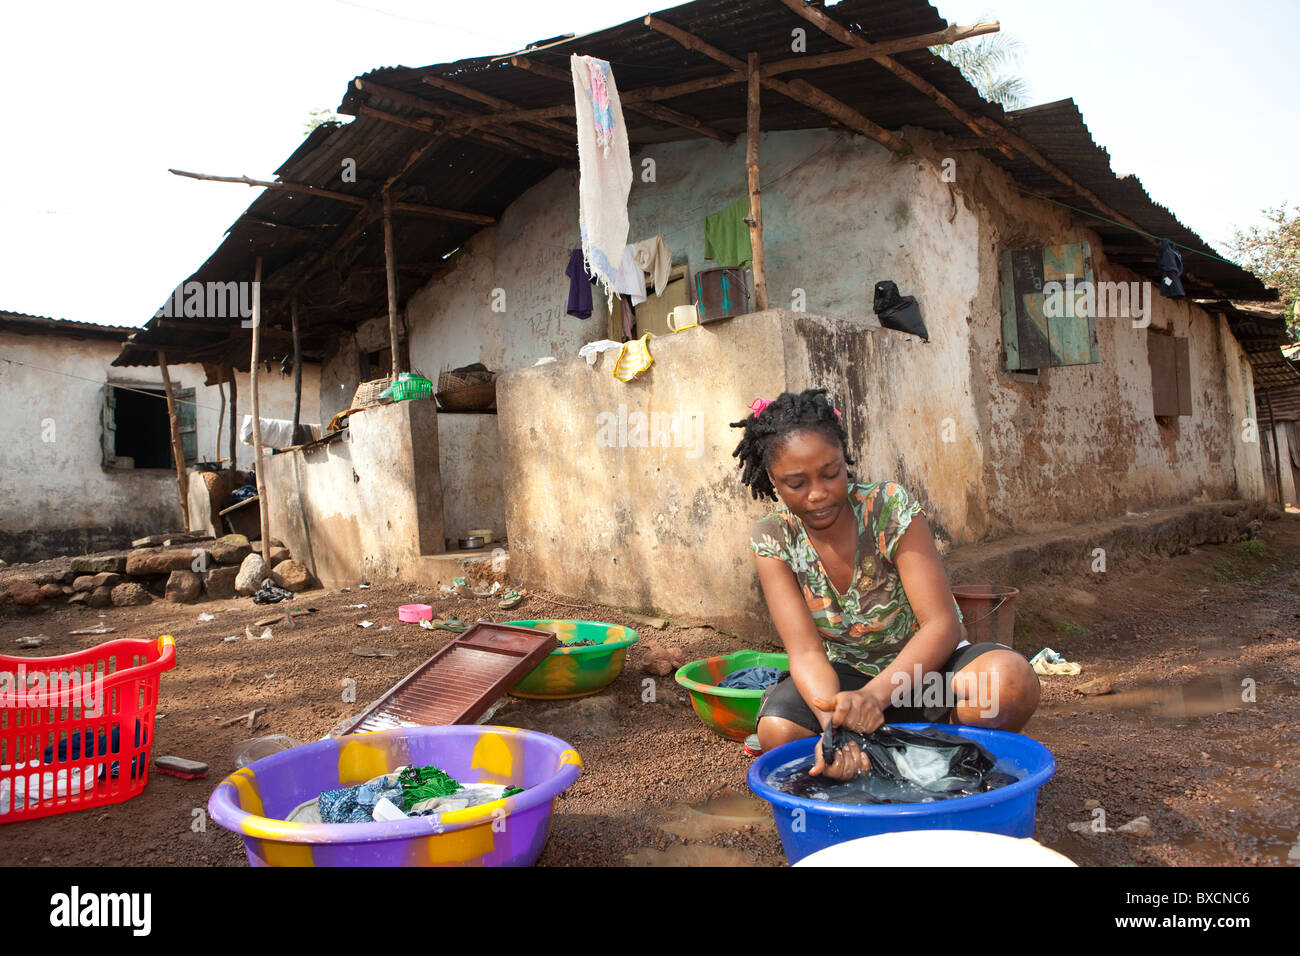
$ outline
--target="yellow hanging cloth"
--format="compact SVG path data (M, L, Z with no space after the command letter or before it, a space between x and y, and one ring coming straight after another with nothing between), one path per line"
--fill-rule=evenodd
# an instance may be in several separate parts
M613 369L613 376L623 382L629 382L646 370L652 365L653 361L648 345L648 341L654 334L647 331L640 339L623 343Z

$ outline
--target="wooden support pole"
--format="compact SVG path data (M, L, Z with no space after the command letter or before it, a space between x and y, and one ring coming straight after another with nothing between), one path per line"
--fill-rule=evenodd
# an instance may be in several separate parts
M168 169L174 175L200 180L242 184L255 187L289 190L317 197L327 198L363 207L368 201L367 197L358 196L298 183L256 180L246 176L232 177L197 173L174 169Z
M876 141L897 154L911 153L911 147L905 141L879 126L848 105L802 80L786 82L770 77L762 77L761 82L767 87L828 116L847 128ZM747 79L747 64L698 37L651 15L645 18L645 25L673 39L683 46L726 65Z
M360 207L366 207L372 204L371 199L295 183L253 180L248 177L230 177L193 173L172 169L168 171L177 175L201 180L244 184L252 186L299 191L314 197L336 200ZM406 214L463 221L486 225L495 222L494 218L478 214L418 203L403 202L394 204L394 209ZM381 114L382 118L428 132L434 127L431 121L425 122ZM360 116L379 112L363 106L358 108Z
M260 421L259 380L261 307L260 285L262 274L262 256L256 256L254 268L254 291L250 369L250 378L255 475L260 515L261 555L265 564L268 560L270 549L269 516L269 502L266 492L266 482L264 471L262 436Z
M753 258L752 267L756 305L759 312L768 309L768 299L765 274L759 164L760 104L761 79L758 54L751 52L748 56L747 137L746 164L750 211L747 221L749 228Z
M383 193L383 231L391 357L391 380L396 382L400 369L400 343L397 312L397 297L395 257L389 193L386 189Z
M219 462L222 456L222 443L223 431L226 415L226 391L222 382L218 381L217 385L219 393L220 405L216 437L216 447L215 460Z
M302 361L298 296L294 295L290 302L291 325L293 337L294 395L294 407L292 425L292 440L296 445L299 441L298 432L300 421L302 373Z
M237 371L232 363L228 367L230 379L229 424L229 467L233 472L237 467L238 427L237 404L238 397L237 378Z
M188 495L183 447L181 442L175 396L174 395L165 352L159 350L158 357L166 397L171 437L172 453L175 465L184 530L188 533L190 529L188 509Z
M1285 504L1281 480L1279 444L1271 400L1271 390L1265 388L1264 393L1268 413L1270 441L1272 445L1275 470L1275 485L1277 493L1279 507L1285 510Z

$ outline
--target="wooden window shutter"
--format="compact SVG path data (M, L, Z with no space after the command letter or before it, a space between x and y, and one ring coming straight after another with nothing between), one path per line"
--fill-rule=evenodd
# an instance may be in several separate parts
M1083 300L1070 294L1080 284L1094 282L1089 243L1074 243L1020 250L1003 250L999 277L1004 356L1004 368L1010 371L1095 363L1100 361L1096 327L1096 306L1089 310Z
M197 445L197 425L196 421L195 388L176 389L175 396L178 425L185 464L190 465L196 461L198 456Z
M1152 379L1153 414L1157 417L1169 417L1188 416L1192 414L1190 356L1188 337L1177 337L1150 330L1147 337L1149 361Z

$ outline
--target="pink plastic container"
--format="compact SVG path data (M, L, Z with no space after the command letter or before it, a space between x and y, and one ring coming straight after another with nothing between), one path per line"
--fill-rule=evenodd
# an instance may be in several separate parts
M432 620L433 616L433 609L431 605L417 604L404 605L399 607L398 612L400 621L410 623L418 623L420 619Z

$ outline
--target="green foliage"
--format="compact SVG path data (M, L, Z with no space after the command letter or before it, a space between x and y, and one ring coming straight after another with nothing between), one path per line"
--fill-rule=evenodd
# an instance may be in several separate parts
M1029 89L1025 78L1006 72L1018 67L1023 46L1021 42L1001 33L994 33L952 44L929 48L930 52L946 60L959 69L965 78L973 85L983 98L1008 110L1019 109L1029 104Z
M1242 541L1238 543L1238 550L1243 554L1255 556L1261 556L1265 553L1266 547L1265 542L1258 539Z
M1066 621L1054 626L1053 629L1058 634L1074 636L1082 635L1088 633L1087 629L1070 621Z
M1300 211L1290 211L1285 203L1277 208L1263 210L1264 218L1272 225L1264 227L1253 226L1246 230L1237 230L1229 246L1230 252L1239 263L1257 276L1268 286L1277 288L1287 313L1288 328L1293 341L1300 341Z
M310 111L309 118L305 126L304 137L308 135L321 124L327 122L336 122L338 118L337 114L332 110L327 108L325 109L317 109Z

